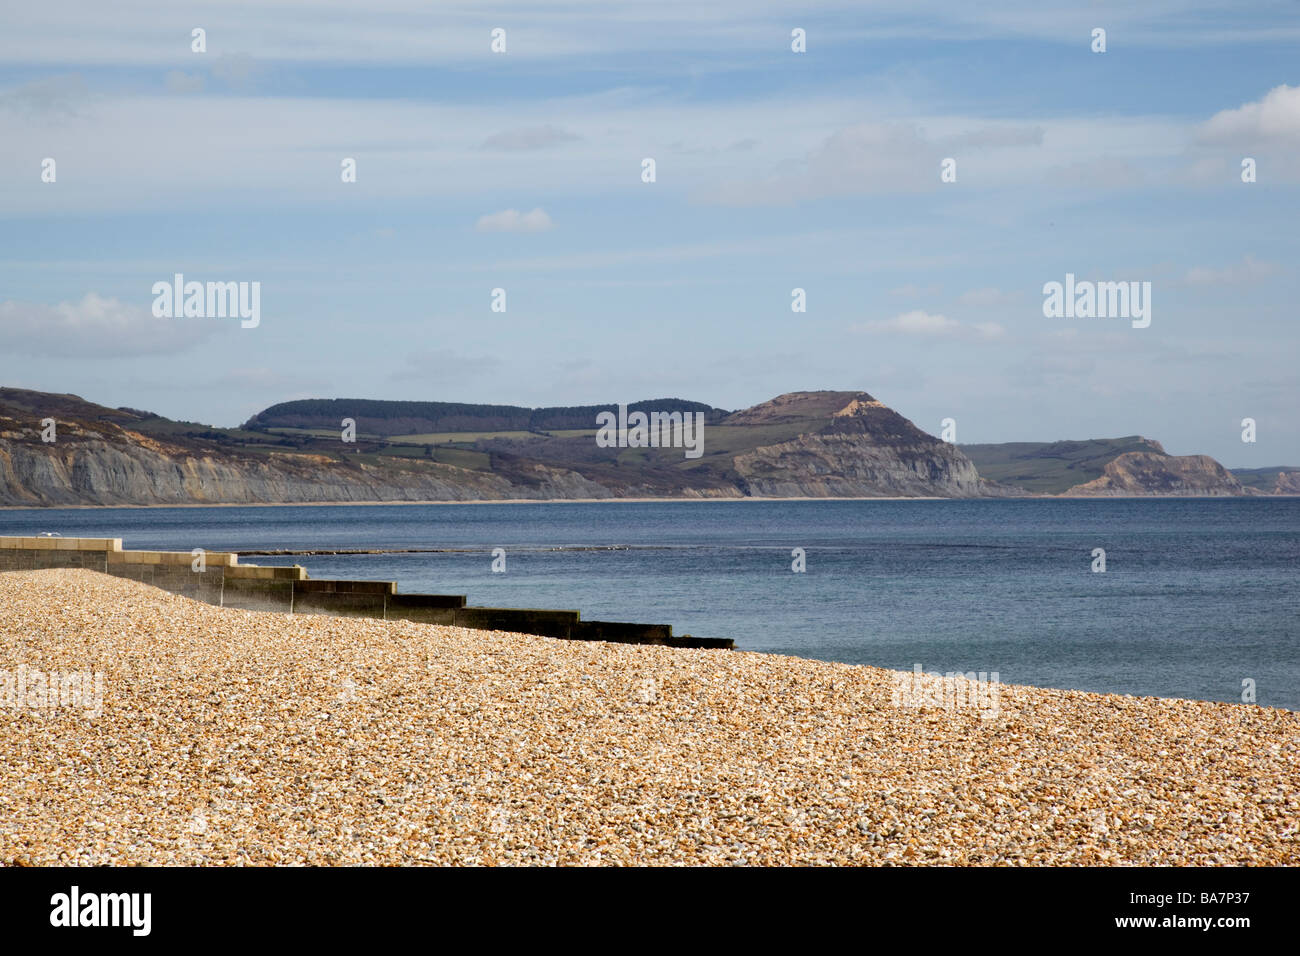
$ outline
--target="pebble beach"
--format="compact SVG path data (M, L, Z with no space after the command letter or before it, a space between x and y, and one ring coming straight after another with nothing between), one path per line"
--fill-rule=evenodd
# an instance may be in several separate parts
M898 707L894 671L753 653L579 642L434 625L220 609L131 581L81 569L0 572L0 671L102 675L102 707L0 700L0 865L726 865L730 864L1271 865L1300 863L1300 713L1256 706L1002 686L996 716L972 708Z

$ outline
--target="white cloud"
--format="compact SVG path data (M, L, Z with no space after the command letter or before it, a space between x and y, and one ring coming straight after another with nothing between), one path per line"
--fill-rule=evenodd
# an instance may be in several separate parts
M1013 147L1038 146L1043 144L1045 131L1042 126L1005 125L984 127L948 137L942 141L945 148L970 148L975 149Z
M960 327L960 323L940 314L932 314L917 309L885 320L872 320L863 325L864 330L880 332L893 332L914 335L938 335L952 332Z
M724 183L720 188L698 196L703 201L734 205L784 204L823 197L926 192L940 187L940 164L945 158L1003 148L1016 148L1018 163L1038 162L1025 147L1042 146L1046 135L1044 126L985 122L975 118L939 117L927 119L924 124L898 121L854 124L834 130L800 158L788 158L775 164L767 176L754 176ZM1018 178L1005 160L998 158L994 166L1001 167L1000 178ZM988 175L981 175L981 182L990 183Z
M1194 161L1187 167L1179 172L1180 181L1195 185L1207 185L1218 184L1235 180L1238 174L1238 170L1229 164L1223 156L1204 156Z
M1300 87L1281 85L1269 91L1261 100L1245 104L1238 108L1219 112L1204 124L1199 131L1199 141L1206 143L1243 146L1263 141L1300 139Z
M1000 324L990 322L971 324L963 323L941 314L934 314L919 310L913 310L885 320L874 320L861 324L858 329L865 332L936 338L991 339L1001 337L1006 331Z
M480 232L505 232L530 233L548 231L553 225L549 215L539 207L523 215L514 208L483 216L479 219L476 228Z
M170 70L165 77L165 86L169 91L180 94L200 92L205 88L204 78L198 74L191 75L179 70Z
M177 65L190 58L189 29L200 22L208 31L210 49L244 50L269 62L410 63L441 64L485 59L489 29L480 0L440 0L436 16L428 16L429 0L311 0L258 0L257 4L201 0L185 5L161 5L155 0L62 0L58 3L7 5L4 31L0 31L0 62L82 62ZM771 51L774 36L788 41L790 4L781 0L730 0L708 4L679 0L498 0L492 8L509 30L509 59L604 56L614 62L638 51L736 51L742 54ZM965 42L986 38L1032 38L1058 45L1077 44L1095 24L1096 14L1088 5L1017 0L984 5L963 0L873 0L868 17L860 0L809 0L798 9L821 27L813 34L818 49L861 49L860 43L898 38L939 38ZM1297 38L1293 2L1254 0L1247 17L1224 3L1215 12L1202 0L1149 0L1141 4L1107 5L1105 25L1129 47L1261 42L1282 43ZM660 57L660 69L677 70L673 57Z
M541 149L567 142L578 140L582 137L549 124L544 126L523 128L496 133L484 140L481 148L510 151L520 151Z
M0 105L16 111L34 119L45 120L57 117L77 117L81 115L81 108L89 98L89 91L81 74L73 73L48 77L23 84L0 95Z
M1110 156L1102 156L1094 159L1051 168L1047 173L1047 182L1082 188L1123 188L1136 186L1142 183L1145 177L1142 170L1127 160Z
M528 128L539 107L533 103L485 110L476 102L235 95L180 97L160 89L157 94L96 94L77 114L56 126L18 110L0 109L0 142L40 143L41 156L81 156L88 141L97 144L93 175L60 176L58 189L32 190L26 151L0 149L0 209L43 217L60 210L82 215L121 209L229 208L232 202L293 202L337 197L339 157L357 156L361 186L367 199L499 196L502 182L539 184L552 193L572 189L587 197L638 182L646 143L667 143L684 131L717 152L676 161L671 182L681 187L731 178L736 155L722 152L743 131L803 127L798 138L767 137L744 158L769 167L816 144L834 124L833 114L849 108L844 100L683 105L648 96L613 104L595 96L548 100L545 107L557 130L599 130L576 150L563 145L545 149L483 149L484 142L503 131Z
M256 80L267 72L267 67L243 52L216 56L211 69L212 75L236 90L249 90Z
M698 197L702 200L737 206L783 204L822 197L922 191L937 187L940 150L928 142L916 126L908 123L870 123L845 127L835 131L801 160L783 162L766 177L728 183Z
M587 129L579 148L483 148L495 136L520 146L540 140L514 136L520 130L536 130L538 103L510 104L489 111L472 101L288 96L138 94L119 91L91 94L58 123L14 109L0 109L0 142L40 143L41 156L80 156L87 141L98 145L92 175L61 176L58 189L30 190L28 161L23 150L0 150L0 208L18 215L46 216L59 211L83 216L107 210L230 208L230 204L334 200L340 156L356 156L366 200L499 197L501 182L558 194L622 193L639 179L639 160L679 139L700 149L692 154L660 155L659 188L710 203L752 206L787 204L821 196L877 195L939 188L939 160L957 154L962 186L950 195L955 202L992 189L1031 183L1056 190L1060 181L1043 180L1046 168L1102 156L1122 157L1143 167L1186 146L1195 125L1152 117L1043 118L1044 142L1039 148L946 150L945 142L1006 126L977 117L920 115L914 122L843 126L846 114L895 115L900 106L885 99L849 99L839 95L763 98L738 102L675 102L660 91L644 89L545 100L545 116L557 131ZM756 141L746 152L728 151L740 135ZM1281 176L1281 163L1272 163L1268 176Z
M143 356L174 354L187 350L211 334L221 323L215 320L155 318L148 307L131 305L90 292L78 302L63 302L53 306L9 300L0 303L0 336L6 352L62 358Z
M1204 267L1194 267L1187 272L1184 278L1187 283L1213 285L1232 285L1252 282L1278 274L1281 270L1280 266L1274 263L1258 260L1247 253L1242 262L1219 269Z

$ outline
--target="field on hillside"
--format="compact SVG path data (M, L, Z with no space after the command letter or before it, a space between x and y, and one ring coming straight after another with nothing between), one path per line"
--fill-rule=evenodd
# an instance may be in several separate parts
M1102 475L1106 464L1122 453L1136 451L1148 452L1160 450L1154 444L1137 435L1122 438L1044 443L963 444L957 447L975 464L980 476L1005 484L1014 485L1039 494L1060 494L1072 487L1096 479Z

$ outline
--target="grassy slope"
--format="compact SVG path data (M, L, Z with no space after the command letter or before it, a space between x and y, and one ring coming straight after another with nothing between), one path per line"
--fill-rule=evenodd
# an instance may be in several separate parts
M1132 451L1160 451L1159 446L1140 436L1043 443L962 444L958 446L975 464L981 476L1006 484L1015 485L1039 494L1059 494L1074 486L1100 477L1106 464L1121 454Z
M645 484L666 495L687 486L708 487L728 484L732 456L759 446L788 440L825 422L802 421L740 427L711 424L705 426L702 458L686 459L681 448L646 449L600 448L595 444L596 428L572 429L547 433L485 430L406 434L386 437L358 429L356 444L343 444L338 428L279 426L263 429L224 428L168 419L146 411L108 408L75 396L0 388L0 418L35 428L45 416L102 431L111 441L118 427L142 434L200 455L303 453L368 464L434 462L482 472L496 472L514 481L531 481L530 465L535 462L579 472L598 482Z
M1283 472L1293 472L1300 471L1300 466L1274 466L1270 467L1242 469L1231 469L1232 474L1245 486L1255 488L1270 493L1276 485L1278 475Z
M814 431L827 422L816 417L799 417L750 425L706 424L701 458L686 459L681 449L599 449L595 444L595 429L558 430L547 434L514 430L422 433L386 437L359 432L356 445L343 445L338 429L277 427L266 430L227 429L173 420L138 410L107 408L76 397L0 387L0 416L37 428L42 417L102 426L116 426L145 434L201 454L237 453L258 455L299 452L372 463L415 461L435 462L483 472L498 472L510 477L525 474L529 461L577 471L596 481L632 482L643 480L669 494L675 487L720 485L730 482L732 458L761 446L777 444ZM1106 464L1123 452L1160 450L1158 445L1138 436L1072 441L960 445L983 477L1043 494L1058 494L1101 475ZM1234 471L1241 483L1270 492L1280 471L1300 468L1270 467ZM805 414L822 410L807 402L800 410ZM841 399L827 394L828 409Z

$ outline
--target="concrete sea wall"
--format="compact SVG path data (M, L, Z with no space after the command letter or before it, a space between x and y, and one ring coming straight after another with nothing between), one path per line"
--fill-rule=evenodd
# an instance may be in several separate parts
M261 611L363 617L525 633L557 638L704 648L734 648L732 639L674 636L670 625L582 621L577 610L493 608L467 606L463 595L398 594L395 582L309 579L302 566L268 567L240 564L236 553L205 551L200 564L193 552L123 551L121 538L77 538L0 536L0 571L79 567L144 582L168 591L219 606Z

